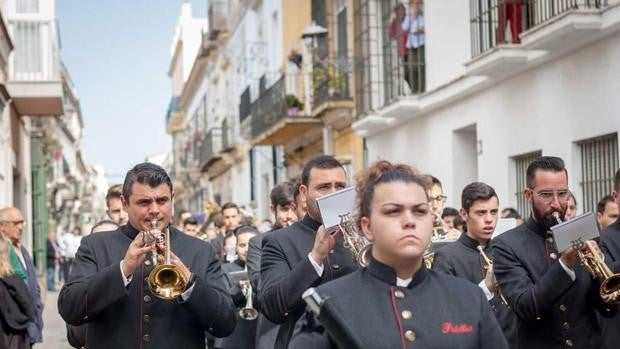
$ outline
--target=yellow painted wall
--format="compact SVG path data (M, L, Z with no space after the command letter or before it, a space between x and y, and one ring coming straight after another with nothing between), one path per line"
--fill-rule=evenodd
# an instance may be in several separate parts
M311 0L282 0L283 18L282 17L283 25L283 53L283 62L287 62L287 58L292 48L296 48L299 52L303 52L303 40L300 39L303 31L311 22Z
M334 156L339 159L350 159L354 174L359 173L363 168L363 139L350 127L341 131L334 135Z

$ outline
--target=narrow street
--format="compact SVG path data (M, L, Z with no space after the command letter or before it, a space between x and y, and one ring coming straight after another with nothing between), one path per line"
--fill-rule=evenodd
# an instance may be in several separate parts
M57 308L57 303L59 292L48 292L44 295L45 299L45 306L43 314L44 326L43 336L44 340L43 343L37 345L33 348L48 349L62 349L71 348L66 338L66 329L64 321L59 316Z

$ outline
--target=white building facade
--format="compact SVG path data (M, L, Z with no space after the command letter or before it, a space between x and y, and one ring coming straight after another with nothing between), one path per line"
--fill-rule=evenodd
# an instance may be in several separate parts
M522 195L527 164L538 155L552 155L564 158L569 174L569 184L577 199L579 212L596 210L596 201L611 192L612 175L619 168L618 134L620 130L620 101L617 97L620 54L620 8L617 1L602 2L570 1L562 3L550 0L524 4L521 8L522 30L518 36L501 32L500 27L510 28L510 20L504 21L498 15L497 0L488 8L480 8L477 1L428 1L425 5L425 67L426 85L422 93L408 92L399 69L404 66L395 53L395 44L386 33L390 9L397 1L386 4L380 0L356 1L356 57L358 70L356 75L357 117L354 127L365 139L367 162L384 159L412 164L423 172L433 174L442 181L449 206L460 207L460 192L471 181L483 181L494 187L498 193L501 207L514 206L524 215L529 215L529 209Z

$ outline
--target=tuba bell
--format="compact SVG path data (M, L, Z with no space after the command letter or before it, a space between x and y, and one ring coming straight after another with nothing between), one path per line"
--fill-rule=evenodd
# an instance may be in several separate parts
M362 235L357 226L356 220L352 218L350 213L339 215L340 219L339 227L342 232L344 240L344 247L352 254L354 258L361 267L365 267L370 264L371 256L371 248L372 244L366 237Z
M572 247L577 251L582 265L592 276L592 277L600 282L599 293L600 298L607 304L620 304L620 274L613 274L609 267L604 263L602 255L594 251L580 239L572 243ZM558 223L562 223L559 212L553 212L554 217ZM584 253L582 250L585 245L587 250Z
M178 297L185 290L188 281L180 268L172 264L170 260L170 233L169 228L166 228L156 236L150 232L143 232L143 241L148 245L155 243L155 250L153 253L154 269L149 273L148 280L148 285L150 290L153 295L161 299L168 300L172 300ZM153 230L157 228L158 219L151 219L151 226Z

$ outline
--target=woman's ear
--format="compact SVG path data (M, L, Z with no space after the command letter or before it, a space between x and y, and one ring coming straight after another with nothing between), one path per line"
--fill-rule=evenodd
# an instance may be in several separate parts
M370 229L370 221L368 217L362 217L360 221L360 223L361 229L363 233L370 242L374 241L374 235L372 231Z

